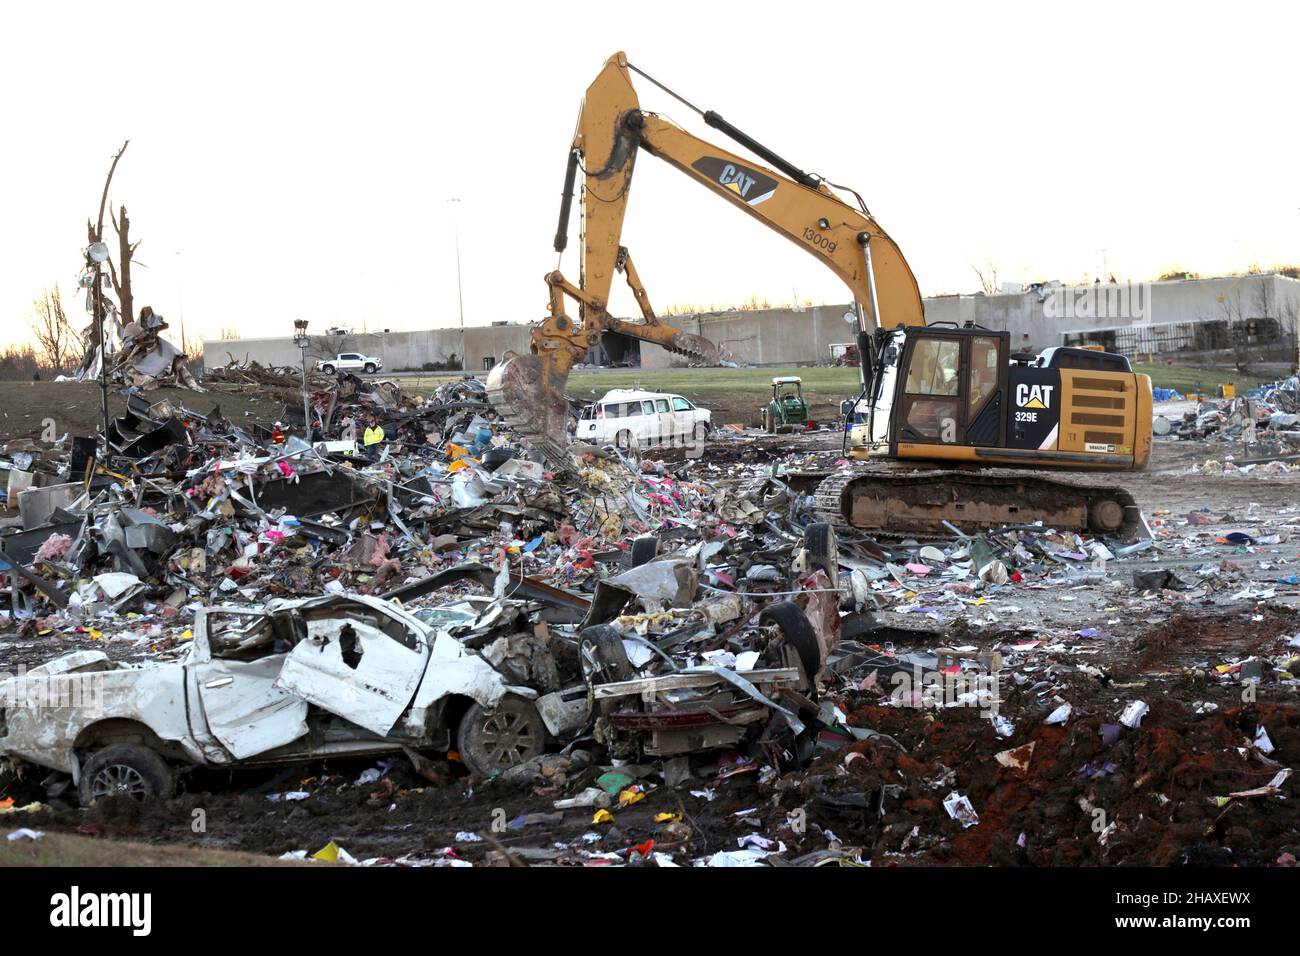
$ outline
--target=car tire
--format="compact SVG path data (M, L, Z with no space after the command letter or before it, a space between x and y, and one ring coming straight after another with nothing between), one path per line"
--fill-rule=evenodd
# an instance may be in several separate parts
M166 799L173 795L175 784L174 775L161 756L149 748L133 744L112 744L94 752L81 768L78 791L81 804L88 807L97 800L113 796L127 796L137 800Z
M804 528L803 536L804 546L808 553L808 560L811 567L824 570L833 587L838 587L839 569L839 553L834 527L828 523L811 523Z
M822 663L821 648L812 625L802 608L789 600L771 604L761 612L759 618L760 625L776 624L787 642L796 651L810 686Z
M626 430L621 430L615 435L614 444L621 451L627 452L632 450L635 443L630 431Z
M702 443L707 439L709 428L704 422L697 422L694 427L693 432L693 440L698 443Z
M490 710L475 702L461 719L457 732L458 751L466 767L479 776L488 777L543 754L547 743L546 728L534 704L522 697L507 695L500 700L494 709Z
M364 367L364 371L369 374L376 373L377 369L374 363L366 363Z
M630 567L638 567L647 563L658 555L659 547L659 539L652 535L644 535L633 540L630 555Z
M321 371L326 374L334 374L335 370L335 366L330 364L326 364L321 366Z

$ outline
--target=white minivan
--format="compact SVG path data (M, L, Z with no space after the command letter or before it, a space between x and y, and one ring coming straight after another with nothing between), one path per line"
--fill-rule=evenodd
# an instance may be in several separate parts
M631 389L615 389L584 409L576 424L575 440L601 445L612 444L623 449L661 445L702 444L711 429L711 413L694 405L680 395Z

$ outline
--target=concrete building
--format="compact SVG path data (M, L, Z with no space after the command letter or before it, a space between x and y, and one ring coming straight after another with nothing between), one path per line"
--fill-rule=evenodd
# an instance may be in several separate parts
M447 328L408 332L355 333L342 335L312 335L308 355L309 360L332 357L342 352L358 352L383 358L385 372L420 371L426 364L441 365L460 359L463 349L469 356L468 368L480 371L499 361L506 350L527 352L530 341L529 325L519 323L500 323L488 326ZM291 335L277 337L204 340L204 364L207 368L224 366L232 361L242 363L254 361L265 366L301 366L301 354Z
M938 297L925 300L927 322L974 323L993 330L1010 332L1013 348L1034 352L1057 345L1097 344L1129 356L1176 353L1187 356L1237 347L1281 349L1288 346L1294 353L1300 304L1300 281L1276 273L1201 279L1170 280L1150 283L1067 287L1056 284L1035 285L1024 291L1006 294Z
M1294 356L1300 313L1300 280L1274 274L1072 287L1050 282L1014 292L931 297L925 300L927 322L977 325L1010 333L1013 349L1030 353L1058 345L1098 344L1127 355L1183 356L1239 348ZM829 363L838 347L855 340L855 325L844 318L853 309L849 303L842 305L674 316L671 323L723 346L741 364L780 366ZM421 369L428 363L440 365L466 352L468 369L481 372L501 360L505 351L528 352L530 336L527 323L500 324L403 332L313 336L309 357L316 359L349 350L382 356L387 373ZM298 366L301 357L290 336L204 341L204 363L209 367L253 360L265 365ZM683 360L659 347L615 334L604 338L602 354L588 356L591 362L665 369Z

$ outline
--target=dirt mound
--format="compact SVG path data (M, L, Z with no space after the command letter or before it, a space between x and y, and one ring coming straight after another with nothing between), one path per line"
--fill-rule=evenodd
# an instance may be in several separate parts
M1267 653L1278 648L1283 637L1300 630L1300 613L1291 608L1269 606L1251 615L1233 612L1176 614L1165 623L1141 636L1133 647L1135 658L1131 666L1134 672L1165 671L1209 660L1212 665L1226 659L1238 659Z
M877 740L860 741L822 757L806 771L786 776L775 785L782 817L803 808L811 825L830 829L845 843L862 845L875 864L1084 865L1270 864L1299 843L1300 806L1274 796L1228 799L1227 794L1264 786L1278 771L1244 748L1263 724L1277 747L1271 756L1285 766L1300 760L1300 710L1291 706L1251 705L1196 717L1180 702L1159 701L1135 730L1109 724L1093 715L1060 726L1027 720L1010 739L997 738L990 723L971 711L957 710L932 718L916 711L866 707L851 716L852 723L889 733L908 750ZM947 813L943 802L953 791L968 797L978 816L978 825L967 828ZM1024 766L1003 766L995 755L1013 750ZM787 827L782 836L797 841L801 838ZM771 826L784 827L784 819L768 820Z

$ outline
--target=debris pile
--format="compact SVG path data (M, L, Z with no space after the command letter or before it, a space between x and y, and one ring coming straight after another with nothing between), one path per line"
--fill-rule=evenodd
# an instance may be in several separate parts
M109 364L107 377L110 384L148 390L168 385L182 387L201 392L202 388L186 364L190 358L161 334L169 326L162 316L146 305L141 311L139 319L123 323L115 309L110 309L104 319L105 337L117 346L109 348ZM97 380L101 377L100 354L97 332L93 322L83 335L87 346L84 359L77 375L78 380Z
M775 444L727 435L699 458L574 445L567 469L534 462L468 377L415 396L388 382L310 375L305 437L300 372L233 365L208 374L208 393L254 390L284 403L280 421L236 421L131 392L103 447L93 436L5 445L0 619L10 698L90 680L109 728L70 719L52 733L44 713L10 709L0 746L12 765L0 783L41 829L184 835L194 801L234 822L239 848L303 859L372 865L771 865L1241 863L1283 863L1294 850L1288 776L1300 758L1300 642L1299 513L1284 482L1266 504L1154 507L1137 542L1026 525L928 540L873 538L821 522L812 493L819 478L851 465L815 433ZM169 673L214 695L229 677L239 689L204 702L202 721L143 704ZM102 773L106 751L138 769L139 787L118 797ZM110 726L145 722L161 749L126 754ZM1219 474L1187 476L1188 495L1218 486ZM213 782L202 771L271 765Z

